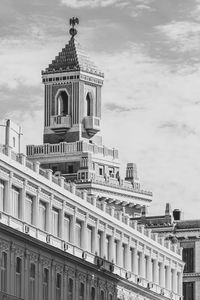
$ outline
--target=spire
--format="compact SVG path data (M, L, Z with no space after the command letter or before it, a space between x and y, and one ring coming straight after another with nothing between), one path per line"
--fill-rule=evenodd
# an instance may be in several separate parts
M79 19L77 17L73 17L71 18L70 18L69 22L70 26L72 26L69 31L70 35L72 36L71 38L72 40L77 33L77 30L75 28L76 23L78 26L79 22Z

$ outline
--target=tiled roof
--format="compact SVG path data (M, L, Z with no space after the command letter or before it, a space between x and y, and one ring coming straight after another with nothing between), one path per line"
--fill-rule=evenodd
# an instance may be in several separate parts
M52 62L42 73L42 74L46 74L60 72L83 71L100 76L100 77L104 77L104 74L98 69L94 63L88 56L77 41L73 38L71 38L69 42L65 46L62 50L55 58Z

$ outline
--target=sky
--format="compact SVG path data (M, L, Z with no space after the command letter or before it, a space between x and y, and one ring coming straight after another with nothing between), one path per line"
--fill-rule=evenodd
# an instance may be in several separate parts
M69 18L73 16L80 17L77 39L105 74L105 79L102 94L102 127L103 143L108 146L118 148L123 166L128 162L136 162L142 187L153 192L153 201L149 210L150 215L163 214L168 201L173 209L182 209L184 219L200 218L200 72L200 0L46 0L0 0L0 119L10 118L23 126L25 144L42 144L44 88L41 82L41 72L52 60L69 40Z

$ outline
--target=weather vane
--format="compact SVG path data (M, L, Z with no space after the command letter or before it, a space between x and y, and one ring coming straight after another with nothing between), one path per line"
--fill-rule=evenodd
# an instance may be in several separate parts
M79 22L79 19L77 17L73 17L71 18L70 18L69 22L70 26L72 26L69 31L69 32L72 37L71 36L72 40L77 33L77 29L75 27L76 23L78 26Z

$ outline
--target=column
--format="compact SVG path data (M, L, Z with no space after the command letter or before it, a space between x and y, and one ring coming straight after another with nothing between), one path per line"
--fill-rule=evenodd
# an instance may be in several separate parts
M5 211L9 214L13 213L12 212L12 186L13 172L10 172L9 177L9 181L6 182L5 187Z
M84 249L83 250L87 251L88 249L88 231L87 227L88 219L88 214L86 214L84 222L82 224L82 236L83 238L81 240L82 245L80 246Z
M27 181L28 180L24 179L22 191L21 189L20 194L20 207L21 205L20 210L20 216L23 221L25 220L25 207L26 195L26 191Z
M126 243L125 250L125 268L129 271L131 271L131 257L130 244L130 240L127 245Z
M39 225L40 227L39 212L39 207L40 195L41 189L42 188L38 187L37 192L37 194L35 198L33 210L33 223L36 227L37 226Z
M51 222L51 213L52 207L53 195L51 195L50 200L50 202L46 204L46 231L49 233L51 233L52 230L51 225L52 225Z
M172 288L173 292L177 293L177 269L173 269L172 273L173 275L172 274L173 278L172 276L173 280L173 290Z
M101 234L101 257L104 258L106 257L106 225L104 229L104 230Z
M29 251L27 250L25 250L24 261L24 281L23 279L24 285L24 299L28 299L29 285Z
M179 272L177 274L177 293L180 295L182 295L182 274L183 273Z
M114 254L115 248L115 244L114 240L115 234L115 230L114 228L112 235L111 237L110 235L109 244L109 261L114 262L115 252Z
M154 275L153 273L154 277L153 275L154 279L154 283L156 284L159 284L158 279L158 260L156 259L153 260L154 268Z
M138 257L137 248L137 244L136 246L133 250L133 255L132 253L133 257L133 273L136 275L138 275Z
M163 261L161 264L160 262L160 275L159 273L160 279L160 286L164 288L165 288L165 266Z
M152 282L152 264L151 255L147 257L147 272L146 277L149 282Z
M143 279L145 276L145 259L144 252L145 251L139 253L140 270L140 274L139 274Z
M64 201L62 204L62 208L63 209L59 210L59 237L62 239L64 239Z
M93 229L92 232L92 251L96 256L96 254L99 255L99 251L98 247L99 249L98 233L99 221L97 218L96 225Z
M169 266L167 266L167 275L166 273L167 277L167 287L165 287L169 290L171 290L171 267Z
M117 265L121 267L122 267L123 263L123 258L122 243L122 237L121 239L117 241Z
M71 217L70 222L71 220L70 225L70 242L73 244L75 244L75 236L76 220L76 207L74 210L74 215Z

